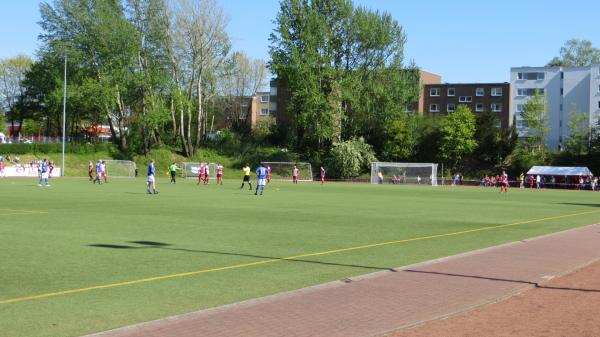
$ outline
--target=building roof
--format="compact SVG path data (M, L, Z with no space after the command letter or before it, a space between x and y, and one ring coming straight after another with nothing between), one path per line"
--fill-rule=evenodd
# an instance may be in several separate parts
M553 176L551 175L558 176L588 176L593 174L587 167L569 167L547 166L534 166L526 173L529 175L548 175Z

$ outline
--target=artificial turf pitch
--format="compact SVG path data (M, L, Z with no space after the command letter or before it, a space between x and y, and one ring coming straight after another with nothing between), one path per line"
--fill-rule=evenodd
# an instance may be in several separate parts
M0 337L76 336L336 280L594 223L600 218L600 193L565 191L511 189L506 196L495 189L353 184L277 183L268 186L264 196L256 197L247 189L240 191L238 179L226 181L224 186L198 186L190 180L171 185L163 176L158 181L159 195L146 195L144 179L116 179L100 187L78 178L54 179L50 188L38 187L36 181L27 179L0 179ZM509 225L485 230L472 230L497 225Z

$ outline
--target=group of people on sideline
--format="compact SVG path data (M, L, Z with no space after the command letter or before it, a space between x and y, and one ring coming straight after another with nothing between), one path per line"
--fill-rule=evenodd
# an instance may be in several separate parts
M598 184L598 177L592 176L548 176L536 174L527 174L521 173L514 182L514 186L517 186L521 189L563 188L571 189L572 188L579 190L590 190L595 191L600 190L600 186ZM499 175L493 176L484 175L478 184L482 187L500 187L502 180L502 176Z

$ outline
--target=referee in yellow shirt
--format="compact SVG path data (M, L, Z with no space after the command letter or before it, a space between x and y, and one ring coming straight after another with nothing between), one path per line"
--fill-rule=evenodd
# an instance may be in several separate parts
M246 163L242 170L244 174L242 185L241 184L240 190L242 190L244 186L245 183L247 182L249 186L249 190L252 190L252 186L250 180L250 174L251 170L248 163Z

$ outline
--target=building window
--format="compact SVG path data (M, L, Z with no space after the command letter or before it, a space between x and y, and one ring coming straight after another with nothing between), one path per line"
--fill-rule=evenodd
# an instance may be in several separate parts
M600 84L598 87L598 92L600 92Z
M545 73L541 72L521 72L517 74L518 81L519 80L544 80L545 78Z
M494 96L502 96L503 94L503 88L499 87L495 88L492 88L491 91L491 95Z
M561 79L564 79L564 72L561 72Z
M484 104L482 103L477 103L475 109L476 112L483 112L484 110Z
M448 88L447 92L447 96L455 96L455 88Z
M563 111L563 104L560 104L559 107L559 111Z
M261 95L260 98L260 102L265 103L265 102L269 102L269 96L267 95Z
M270 87L270 95L273 96L277 96L277 87Z
M518 88L517 91L517 96L535 96L537 90L542 97L545 93L545 90L542 88Z
M491 106L492 111L495 112L502 112L502 104L498 103L492 103Z
M429 108L429 112L439 112L439 108L438 104L430 104Z
M560 90L560 94L563 95L564 95L564 90L562 87Z
M521 113L524 112L524 104L517 104L516 107L516 111L517 113Z
M410 113L412 113L414 111L413 106L412 104L408 104L406 107L405 112Z
M484 96L485 93L484 88L476 88L476 96Z
M260 115L264 116L269 115L269 109L267 108L261 108Z
M440 89L438 88L430 88L430 96L440 96Z
M598 107L600 110L600 100L598 103Z
M472 102L472 96L460 96L459 98L459 102L462 103L467 103Z
M559 120L559 127L562 127L562 120Z
M447 104L447 112L454 112L455 110L455 104Z

